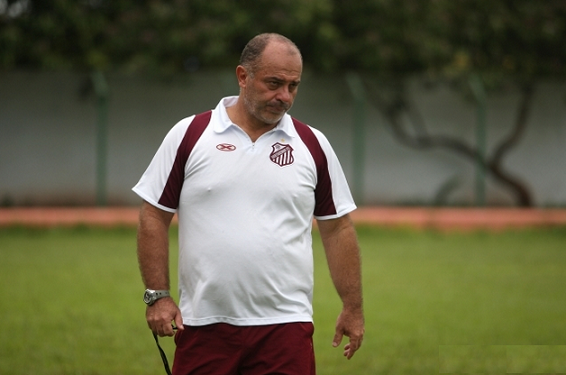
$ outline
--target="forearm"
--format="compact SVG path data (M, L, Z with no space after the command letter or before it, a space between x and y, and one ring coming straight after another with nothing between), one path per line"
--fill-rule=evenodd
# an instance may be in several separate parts
M319 221L319 228L325 250L331 278L342 301L345 309L354 311L363 309L360 251L355 230L348 216L330 221Z
M141 207L137 239L137 248L138 260L142 279L146 288L160 290L168 290L170 287L169 274L169 242L168 235L169 225L173 215L158 209L145 202Z

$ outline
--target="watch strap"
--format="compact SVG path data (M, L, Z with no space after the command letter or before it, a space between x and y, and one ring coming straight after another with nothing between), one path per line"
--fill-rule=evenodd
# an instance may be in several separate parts
M155 290L153 291L155 298L155 300L166 297L168 297L170 296L170 292L167 290Z
M170 294L168 290L158 290L146 289L144 295L144 301L147 305L151 306L152 305L159 299L170 296Z

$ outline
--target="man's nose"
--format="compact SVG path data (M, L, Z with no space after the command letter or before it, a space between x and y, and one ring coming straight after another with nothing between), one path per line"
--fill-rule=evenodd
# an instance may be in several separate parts
M293 97L293 95L289 87L287 86L283 86L279 89L278 93L277 98L282 101L286 103L290 103L292 101Z

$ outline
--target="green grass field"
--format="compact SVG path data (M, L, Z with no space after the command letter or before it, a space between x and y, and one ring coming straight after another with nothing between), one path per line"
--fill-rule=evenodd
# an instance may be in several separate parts
M497 233L441 233L428 231L390 230L359 227L359 237L363 252L364 288L366 316L366 337L362 348L351 361L344 360L340 350L331 347L334 324L340 305L329 277L319 239L315 236L315 347L319 375L342 374L535 373L566 373L566 229L536 230ZM79 228L47 230L12 228L0 230L0 317L0 374L64 375L69 374L164 374L159 355L145 322L141 283L135 255L135 230L126 228L110 229ZM162 339L171 361L173 350L172 339Z

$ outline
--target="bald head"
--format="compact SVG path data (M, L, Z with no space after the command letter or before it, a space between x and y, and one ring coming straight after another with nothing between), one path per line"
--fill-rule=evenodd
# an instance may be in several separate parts
M274 33L265 33L258 35L249 41L243 50L240 59L240 63L252 76L261 66L261 57L267 46L272 43L276 43L286 47L286 52L290 55L298 54L302 61L302 57L298 48L291 40L282 35Z

